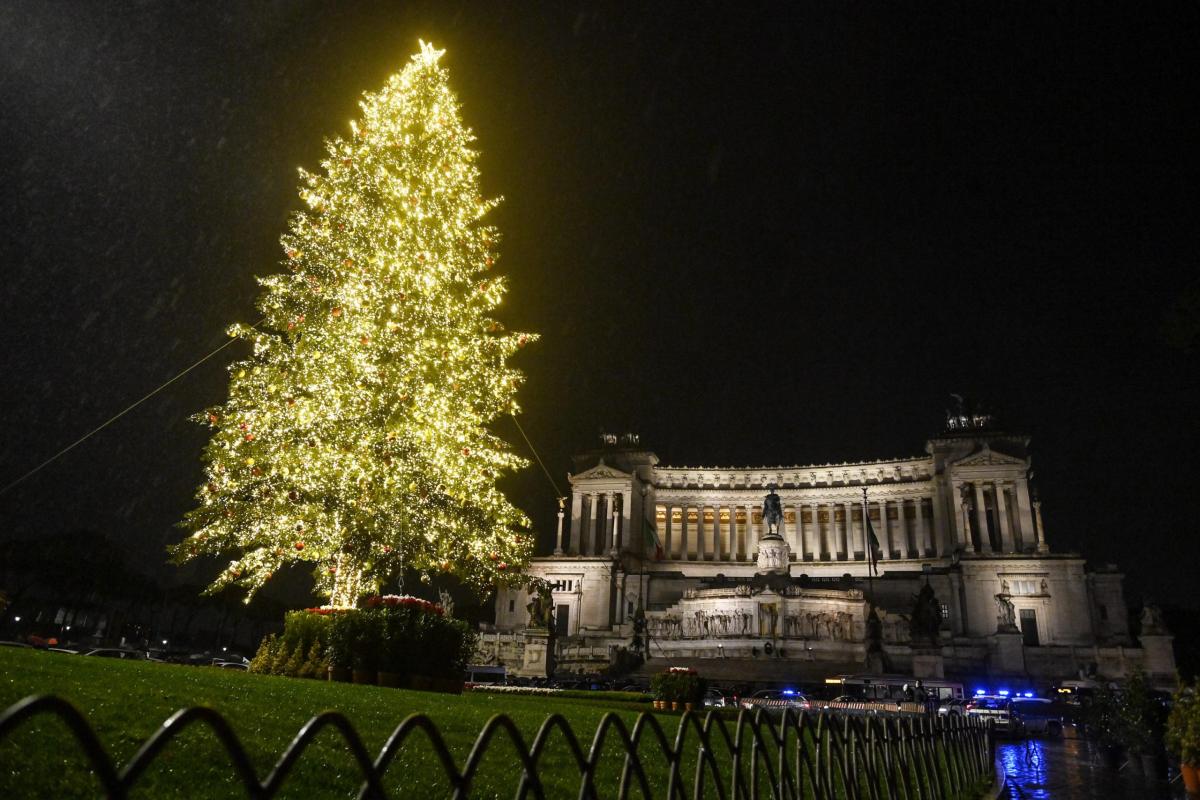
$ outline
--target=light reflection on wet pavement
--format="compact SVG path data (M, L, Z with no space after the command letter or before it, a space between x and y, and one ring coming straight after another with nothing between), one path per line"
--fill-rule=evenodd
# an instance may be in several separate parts
M1010 800L1178 800L1186 797L1179 780L1170 786L1165 780L1156 780L1129 773L1128 767L1117 772L1105 766L1098 751L1086 741L1072 738L1019 741L1001 740L997 747L997 759L1007 772L1007 783L1000 797Z

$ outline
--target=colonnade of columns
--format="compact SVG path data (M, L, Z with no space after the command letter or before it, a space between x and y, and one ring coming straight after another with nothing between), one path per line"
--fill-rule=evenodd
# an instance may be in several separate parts
M958 500L958 513L955 526L958 545L967 553L1019 553L1032 546L1039 553L1048 551L1041 525L1036 523L1030 500L1027 481L1023 478L1015 481L991 480L964 481L956 485Z
M657 528L665 559L691 561L744 561L752 559L765 529L757 502L753 505L660 502L657 511ZM794 561L865 561L866 549L861 500L789 502L785 499L780 534L788 541ZM926 497L873 500L868 505L873 529L879 542L879 557L883 559L919 558L938 555L931 507Z
M629 545L630 517L631 504L629 491L611 491L607 492L574 492L572 499L572 528L569 541L565 541L560 517L557 533L555 554L568 553L575 555L614 555Z

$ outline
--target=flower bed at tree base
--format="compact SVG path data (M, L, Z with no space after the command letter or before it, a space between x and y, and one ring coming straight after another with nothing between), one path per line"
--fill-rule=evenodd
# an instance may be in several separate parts
M418 598L389 596L368 598L366 609L309 609L286 614L284 631L277 637L267 636L251 664L251 672L304 677L432 691L461 693L466 666L475 646L476 634L467 624L444 615L440 606Z

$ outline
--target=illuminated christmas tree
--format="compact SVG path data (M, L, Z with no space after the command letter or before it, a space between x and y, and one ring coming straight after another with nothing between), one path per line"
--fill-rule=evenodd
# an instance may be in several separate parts
M519 411L514 397L522 376L506 360L535 336L508 332L490 315L505 293L504 281L492 273L497 232L481 220L498 201L481 198L472 134L464 125L437 51L423 42L419 53L377 93L365 95L349 136L332 138L320 173L301 172L301 197L309 209L295 214L282 241L287 272L260 279L261 324L231 326L230 333L253 344L252 356L232 365L228 401L198 416L215 430L204 454L207 478L196 494L200 504L182 523L193 533L172 550L177 562L215 553L232 558L210 589L240 584L252 595L283 565L300 560L314 563L319 587L335 606L349 606L404 569L452 573L479 589L493 584L522 566L532 551L527 519L494 486L499 475L526 464L486 427L499 416Z

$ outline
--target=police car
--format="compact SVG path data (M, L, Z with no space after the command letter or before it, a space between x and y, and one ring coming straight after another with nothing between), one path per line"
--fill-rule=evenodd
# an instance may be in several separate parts
M1000 690L997 694L991 695L979 691L965 704L965 715L970 718L974 718L993 722L997 734L1009 736L1021 736L1024 732L1022 721L1007 690Z

